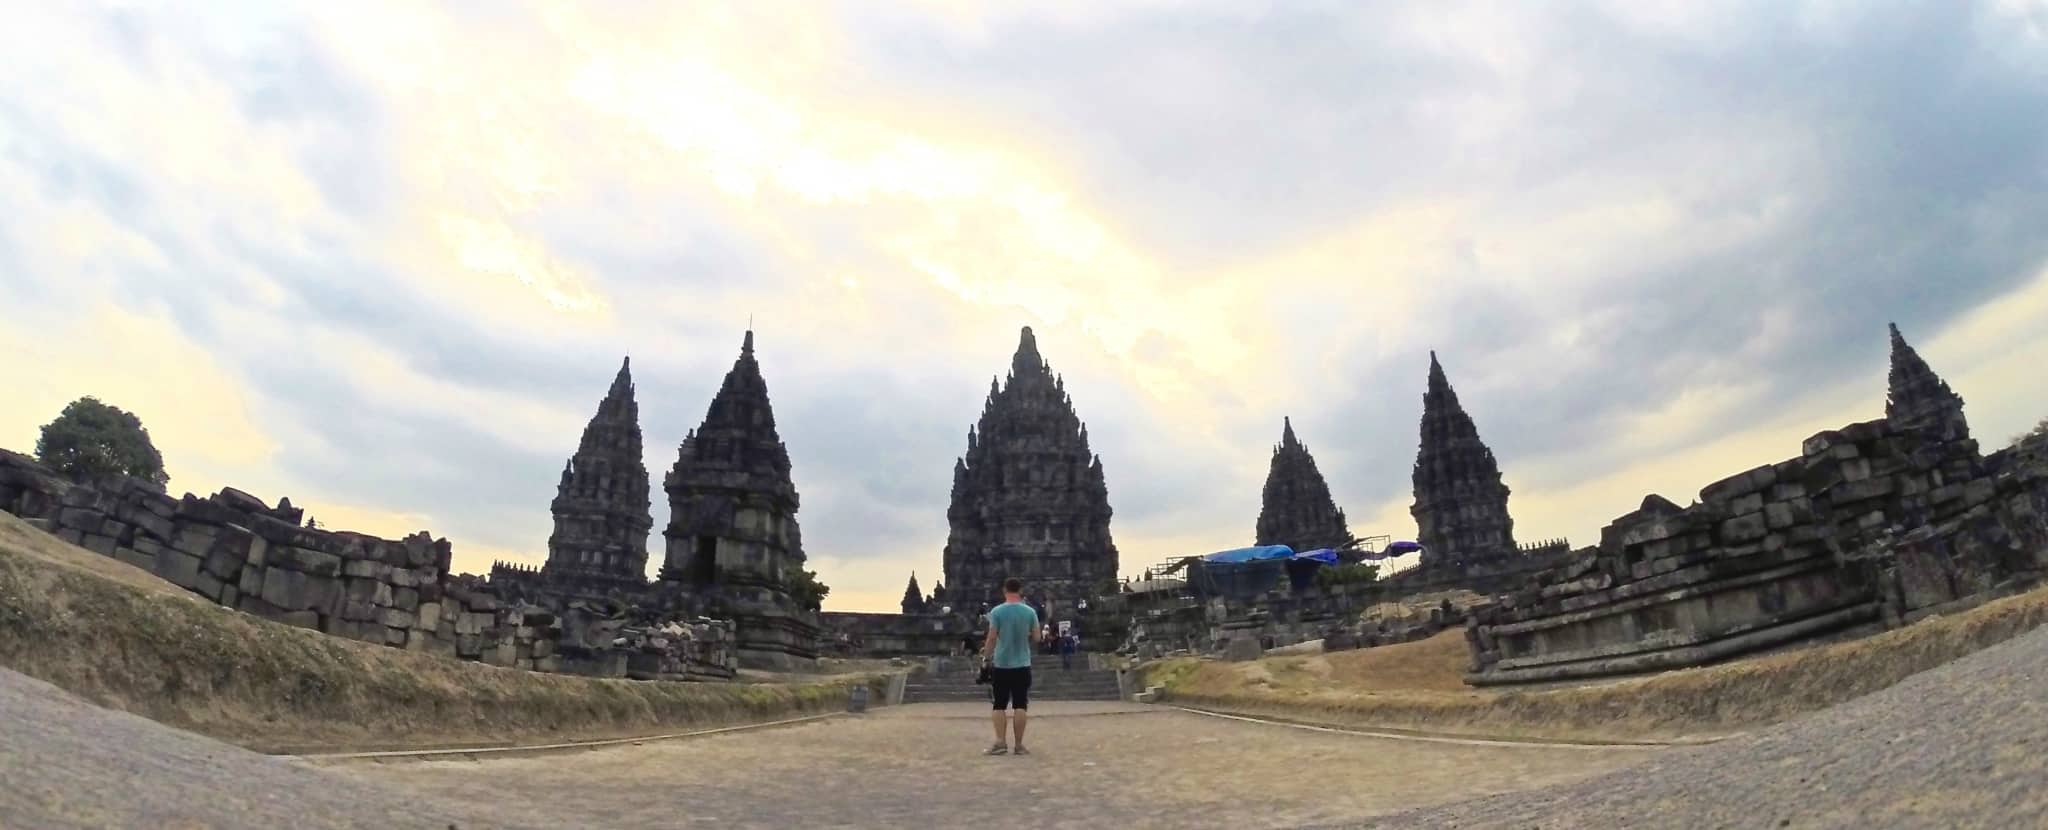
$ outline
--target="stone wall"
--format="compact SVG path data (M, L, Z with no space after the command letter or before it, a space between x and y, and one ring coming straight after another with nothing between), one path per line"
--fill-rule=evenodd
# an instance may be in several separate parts
M839 656L940 656L953 654L961 648L964 639L975 633L974 621L965 615L943 614L900 614L845 612L825 612L819 615L823 636L822 651Z
M1603 530L1601 543L1476 613L1467 631L1475 662L1467 681L1480 685L1559 680L1684 667L1816 637L1873 622L1897 625L1934 611L1975 602L2036 583L2048 556L2048 466L2018 450L1980 458L1975 442L1936 430L1876 420L1818 434L1804 442L1800 456L1753 469L1705 487L1697 504L1682 508L1656 495Z
M666 620L620 607L578 606L590 624L565 626L561 610L520 601L505 601L480 577L450 575L450 543L422 531L399 540L298 526L303 515L285 499L275 506L231 487L205 499L189 494L175 500L145 480L123 478L87 485L70 483L24 455L0 450L0 510L15 514L69 542L145 570L213 602L279 622L370 643L529 670L647 678L726 678L735 674L729 622Z

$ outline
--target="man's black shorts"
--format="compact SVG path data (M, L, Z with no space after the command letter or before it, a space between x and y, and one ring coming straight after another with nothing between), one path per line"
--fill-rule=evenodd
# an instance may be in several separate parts
M994 709L998 711L1009 709L1028 710L1028 694L1032 681L1031 668L1027 666L1016 668L991 668L991 684Z

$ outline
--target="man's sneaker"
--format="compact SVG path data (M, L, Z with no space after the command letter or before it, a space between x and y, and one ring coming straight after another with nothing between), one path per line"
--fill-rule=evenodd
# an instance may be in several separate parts
M1031 754L1024 746L1020 745L1013 750L1011 754L1022 756Z
M1009 754L1010 751L1007 745L1000 743L996 743L986 750L984 754L991 756L1000 756Z

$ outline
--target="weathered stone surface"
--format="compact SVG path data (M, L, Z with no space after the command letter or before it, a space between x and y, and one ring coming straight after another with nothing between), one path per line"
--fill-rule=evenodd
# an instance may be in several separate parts
M172 583L189 589L196 585L203 562L201 557L189 555L181 550L170 550L164 555L157 557L155 565L155 573L160 577Z
M1970 436L1963 410L1964 402L1928 365L1906 341L1895 324L1890 327L1891 357L1886 413L1886 418L1902 427L1929 429L1946 440L1963 440Z
M1261 643L1254 637L1236 637L1229 640L1225 645L1222 656L1225 661L1239 662L1255 660L1262 656L1263 650Z
M1344 513L1334 502L1326 482L1307 447L1298 440L1289 419L1283 419L1283 438L1274 448L1268 475L1262 493L1261 510L1255 528L1255 543L1259 545L1285 545L1297 551L1345 547L1352 539Z
M649 476L643 460L641 431L628 358L584 431L576 452L565 465L553 504L554 528L548 543L549 555L543 571L555 583L580 582L637 587L645 583L647 533L652 526Z
M1419 567L1463 568L1472 562L1501 559L1517 553L1508 506L1509 488L1504 484L1493 453L1481 440L1473 421L1463 408L1433 351L1421 425L1421 443L1413 471L1415 502L1410 511L1418 523L1417 541L1423 546Z
M1032 602L1070 602L1097 594L1115 580L1119 561L1110 528L1112 514L1104 471L1063 383L1040 353L1032 330L1022 329L1007 379L993 379L979 420L968 432L967 451L956 461L948 511L949 536L942 555L945 593L941 604L972 613L1001 601L1001 583L1010 576L1023 580Z
M275 547L270 552L269 558L271 567L298 571L315 576L332 578L341 576L342 570L342 559L336 555L319 551L295 547Z

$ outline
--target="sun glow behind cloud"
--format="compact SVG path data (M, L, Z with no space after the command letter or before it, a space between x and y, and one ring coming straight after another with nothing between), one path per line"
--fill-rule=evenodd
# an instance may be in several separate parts
M2013 191L1962 187L1973 173L1910 130L1931 118L1975 125L1980 159L2043 137L2026 115L2040 61L2037 6L2008 3L1917 21L1913 43L1968 36L1967 47L1919 58L1973 62L1916 78L1970 77L1982 108L1929 115L1959 96L1886 76L1891 34L1851 9L1785 11L1785 40L1757 48L1773 7L1705 17L1693 6L1590 4L1575 17L1457 3L1395 9L937 2L883 9L810 4L214 6L111 12L36 6L0 39L19 70L0 90L0 200L17 230L0 234L0 297L34 309L0 323L0 341L44 355L0 380L36 392L2 414L0 446L24 447L64 394L44 364L146 417L184 488L247 486L394 527L424 520L454 539L462 568L541 556L552 477L622 351L635 355L650 467L658 477L705 406L749 313L760 315L765 367L805 501L804 529L838 607L891 608L909 569L936 580L948 469L1019 324L1036 326L1108 465L1117 540L1128 566L1245 542L1279 417L1292 415L1361 533L1408 534L1406 483L1427 349L1437 348L1510 478L1519 535L1581 541L1652 489L1679 499L1714 478L1794 452L1800 434L1882 412L1882 319L1894 315L1965 396L1986 441L2030 423L2044 405L2023 371L2048 356L2029 222L2042 205ZM155 346L53 347L84 331L118 331ZM1790 48L1812 71L1788 97L1771 70ZM1708 83L1682 58L1705 50L1727 70ZM1912 289L1951 278L1963 293Z

